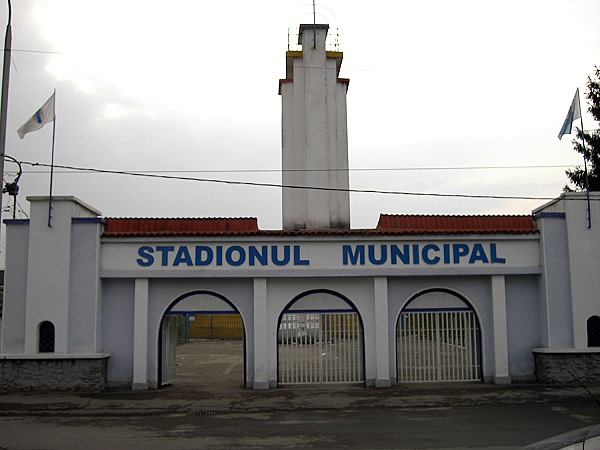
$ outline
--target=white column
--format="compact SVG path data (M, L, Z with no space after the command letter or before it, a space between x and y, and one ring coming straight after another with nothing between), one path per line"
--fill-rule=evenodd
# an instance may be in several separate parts
M253 389L269 389L268 373L267 324L268 326L267 315L267 282L265 278L254 278L254 362L254 372Z
M134 309L134 335L133 358L133 375L132 390L144 390L148 389L147 369L148 365L148 303L149 284L148 279L135 279Z
M507 319L506 305L505 276L491 276L492 292L493 326L494 360L495 364L494 375L494 384L511 384L511 379L509 375L508 356Z
M375 331L376 355L376 373L375 388L391 387L389 352L389 328L388 305L388 292L387 277L375 277L374 280Z

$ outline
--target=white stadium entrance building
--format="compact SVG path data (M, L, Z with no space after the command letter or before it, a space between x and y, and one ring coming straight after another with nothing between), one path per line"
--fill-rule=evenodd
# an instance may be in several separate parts
M243 384L248 388L267 389L283 385L358 383L370 387L386 387L400 383L459 381L497 383L536 380L543 383L600 382L600 225L599 194L591 193L590 228L585 193L567 193L524 216L381 215L376 229L351 229L347 171L311 170L348 167L346 120L346 94L350 81L338 77L343 53L326 50L327 25L301 25L298 38L303 50L286 52L287 74L279 83L282 100L282 157L284 186L306 187L302 189L283 188L282 205L283 230L260 230L256 218L206 219L109 218L74 197L52 198L52 227L47 226L48 197L30 197L31 219L6 221L6 276L0 356L0 390L49 389L100 390L109 387L154 389L173 381L175 348L182 329L201 339L239 338L243 343Z

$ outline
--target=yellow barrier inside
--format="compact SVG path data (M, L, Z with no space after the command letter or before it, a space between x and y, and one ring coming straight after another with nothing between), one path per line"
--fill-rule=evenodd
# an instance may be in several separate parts
M190 339L243 339L243 322L240 314L196 314L193 321L190 321L189 336Z

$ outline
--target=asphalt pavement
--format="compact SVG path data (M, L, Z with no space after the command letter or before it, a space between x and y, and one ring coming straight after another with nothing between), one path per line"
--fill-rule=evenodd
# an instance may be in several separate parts
M199 358L181 350L178 354L178 376L174 385L151 391L110 390L102 393L12 392L0 393L0 449L74 449L289 448L465 448L514 449L551 436L600 422L600 386L583 387L578 385L556 386L531 383L506 385L494 385L478 383L404 384L381 389L350 385L289 386L266 390L244 389L239 381L243 375L237 361L211 351ZM190 367L189 360L200 367Z
M576 386L565 387L530 385L499 386L480 384L435 385L405 385L384 389L376 389L353 386L290 387L259 391L237 388L202 390L170 388L145 392L111 391L97 394L71 393L0 393L0 448L7 449L230 448L486 448L502 449L516 448L550 436L600 422L600 405L583 388ZM600 387L592 387L590 392L600 399Z

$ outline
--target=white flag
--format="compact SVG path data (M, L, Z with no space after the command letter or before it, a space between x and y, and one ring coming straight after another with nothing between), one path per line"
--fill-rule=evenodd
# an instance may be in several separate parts
M574 120L581 118L580 102L579 95L579 89L577 88L575 95L573 99L566 118L560 131L558 136L559 140L561 139L564 134L572 134L572 124Z
M36 111L34 115L16 131L22 140L27 133L41 129L46 124L55 120L55 93L53 93L51 97L43 104L41 108Z

